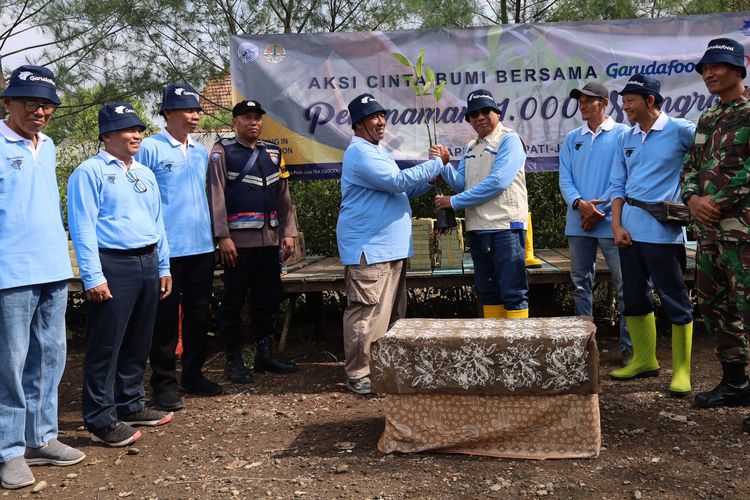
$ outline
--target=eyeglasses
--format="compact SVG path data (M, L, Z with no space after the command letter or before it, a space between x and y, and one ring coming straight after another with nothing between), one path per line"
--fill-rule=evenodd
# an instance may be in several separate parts
M477 119L480 113L485 116L488 116L493 110L490 108L482 108L482 109L469 112L468 115L470 119Z
M134 183L134 188L136 192L140 193L144 193L148 190L146 184L138 178L137 174L132 169L126 170L126 177L129 181Z
M28 100L22 100L24 105L24 109L28 112L36 112L40 107L44 114L50 114L56 110L58 106L52 103L43 103L38 101Z

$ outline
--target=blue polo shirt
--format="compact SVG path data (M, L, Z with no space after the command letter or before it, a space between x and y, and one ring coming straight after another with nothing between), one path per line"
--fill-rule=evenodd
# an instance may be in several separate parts
M695 124L683 119L668 117L663 111L649 131L644 133L637 123L630 131L620 136L620 148L613 161L610 190L611 199L628 197L645 202L671 201L681 202L680 174L685 155L693 140ZM645 210L626 203L623 208L622 225L630 234L634 241L650 243L675 244L684 243L684 231L680 225L659 222Z
M441 159L437 157L419 165L401 170L388 152L383 148L355 136L344 154L341 180L342 200L337 226L337 239L340 259L343 265L358 265L363 254L368 264L392 261L410 257L413 253L411 230L411 209L408 197L425 193L429 188L427 181L434 179L441 173L443 166Z
M119 249L124 250L142 248L157 242L160 276L169 276L169 250L163 220L158 186L153 172L133 159L129 170L147 187L144 192L137 192L135 182L127 177L125 164L104 150L100 150L98 154L79 165L70 177L68 184L68 209L69 229L74 245L85 290L106 282L99 258L98 248Z
M599 238L613 238L611 227L611 206L608 201L596 207L606 215L591 231L585 231L581 226L581 212L572 208L572 203L579 198L586 200L599 199L608 200L608 190L614 157L620 147L619 136L631 129L627 126L614 121L610 116L593 132L586 123L567 134L562 144L559 159L559 183L561 192L567 206L565 235L570 236L585 236Z
M0 121L0 289L4 289L53 282L73 278L66 235L64 231L56 173L56 150L52 140L44 134L38 133L36 148L31 141L22 137L9 128L4 121Z
M206 192L206 179L208 164L208 152L205 147L192 141L188 136L187 146L173 138L166 129L143 140L140 151L136 154L135 159L153 171L159 187L164 215L164 221L171 258L214 252L210 214Z

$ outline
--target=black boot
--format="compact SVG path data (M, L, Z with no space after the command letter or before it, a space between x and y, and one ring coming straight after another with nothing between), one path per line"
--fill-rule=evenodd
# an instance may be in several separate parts
M256 352L254 366L255 372L259 373L267 371L274 373L292 373L297 371L297 365L292 362L285 362L278 358L274 358L272 350L272 336L265 336L257 341L256 346Z
M231 382L239 384L246 384L253 381L252 373L247 369L242 359L241 353L229 352L226 357L226 364L224 374Z
M750 417L748 417L743 420L742 428L743 426L743 431L748 432L750 433Z
M725 406L750 406L750 382L745 372L745 365L737 363L722 363L723 375L721 382L715 388L710 391L700 393L696 395L695 400L696 406L707 408Z

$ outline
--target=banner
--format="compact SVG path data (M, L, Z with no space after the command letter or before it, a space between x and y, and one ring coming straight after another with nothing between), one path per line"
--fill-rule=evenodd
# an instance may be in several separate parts
M339 178L342 156L353 135L346 105L360 93L371 92L388 111L386 136L381 143L403 167L427 160L428 139L424 122L431 117L420 112L416 95L402 76L410 72L391 55L397 51L415 62L418 52L425 47L425 64L435 69L437 80L448 82L436 113L440 142L451 149L454 161L459 159L464 145L476 135L465 119L467 93L480 87L491 91L500 105L503 124L518 131L527 149L527 171L557 170L560 144L569 131L581 125L577 101L569 97L569 91L595 78L610 88L610 106L606 112L619 122L626 121L618 92L631 76L641 71L662 81L663 110L671 116L696 121L701 112L718 101L708 93L695 66L711 38L726 37L738 40L747 47L750 40L750 13L731 13L677 18L491 26L466 29L442 29L377 32L256 35L231 37L231 75L234 102L244 99L257 99L269 113L264 117L263 138L279 144L294 179Z

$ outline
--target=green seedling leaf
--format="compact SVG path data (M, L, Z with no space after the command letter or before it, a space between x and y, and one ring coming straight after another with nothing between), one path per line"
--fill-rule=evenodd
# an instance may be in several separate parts
M443 81L445 82L440 83L435 89L434 93L436 102L440 101L442 96L442 92L447 82Z
M392 53L393 57L402 64L407 67L411 67L412 65L410 61L407 57L402 54L398 53Z
M435 75L434 71L431 67L427 66L426 68L425 66L426 78L427 82L430 83L435 84Z

